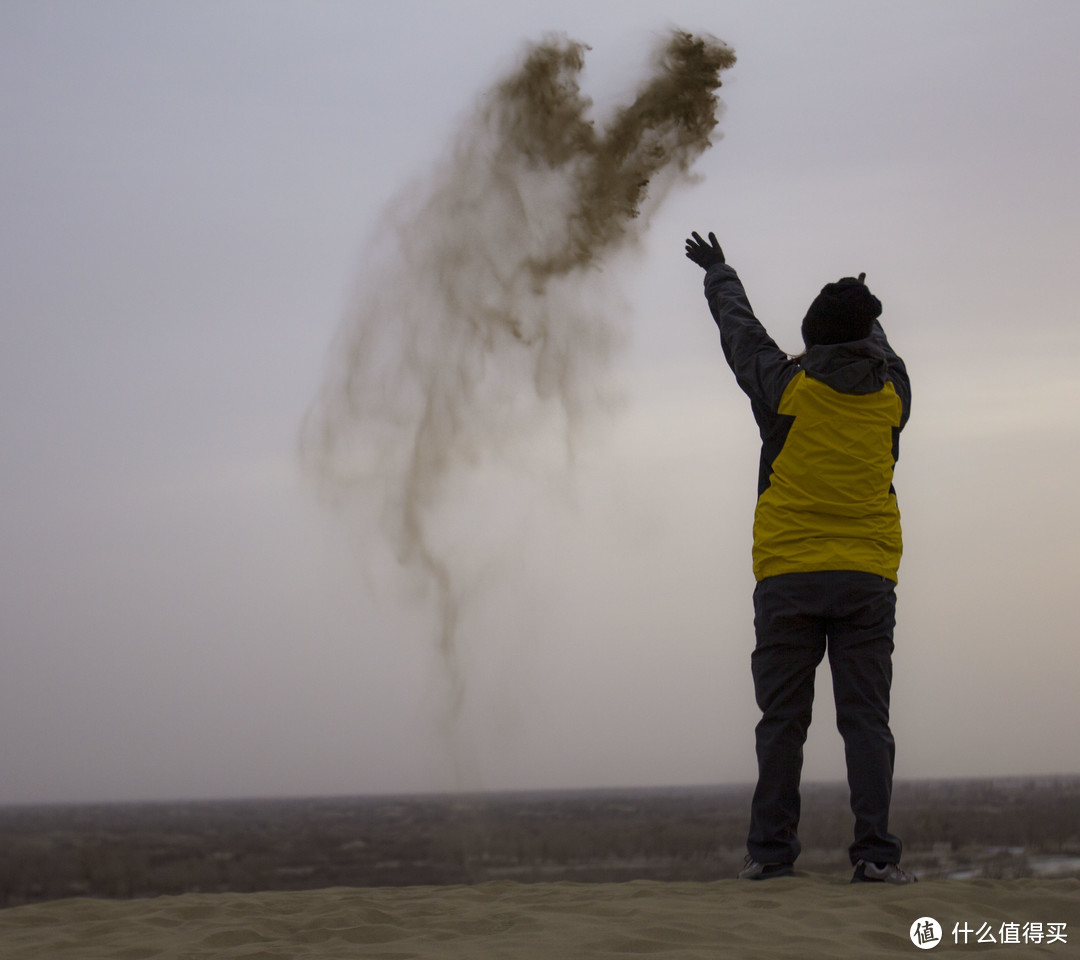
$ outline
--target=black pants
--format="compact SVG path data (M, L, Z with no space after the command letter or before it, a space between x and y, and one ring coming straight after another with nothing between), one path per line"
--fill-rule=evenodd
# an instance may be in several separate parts
M755 731L759 774L752 805L748 852L757 862L793 863L799 854L800 785L804 744L811 719L816 669L827 650L833 679L837 727L844 740L851 808L855 817L854 840L849 851L851 860L899 863L902 842L888 832L895 744L888 725L895 612L894 582L875 575L842 571L782 574L759 582L754 593L756 646L751 659L756 698L763 715Z

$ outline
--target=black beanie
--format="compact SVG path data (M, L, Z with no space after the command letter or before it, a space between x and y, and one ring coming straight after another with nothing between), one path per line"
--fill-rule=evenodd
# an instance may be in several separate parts
M864 282L866 273L861 273L858 278L848 277L826 285L812 303L802 323L802 335L807 348L820 344L833 344L863 339L871 334L874 321L882 312L882 304L868 289Z

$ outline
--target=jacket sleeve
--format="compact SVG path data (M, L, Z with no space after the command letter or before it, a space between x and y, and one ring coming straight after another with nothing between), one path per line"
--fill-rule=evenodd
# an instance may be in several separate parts
M727 264L715 264L705 274L705 295L720 332L722 348L740 386L755 404L760 404L775 415L785 388L798 371L798 367L774 342L754 314L742 284L735 270Z
M875 320L874 327L870 338L884 350L888 366L888 376L902 402L902 411L900 429L905 426L910 414L911 394L910 382L905 363L893 350L879 321Z

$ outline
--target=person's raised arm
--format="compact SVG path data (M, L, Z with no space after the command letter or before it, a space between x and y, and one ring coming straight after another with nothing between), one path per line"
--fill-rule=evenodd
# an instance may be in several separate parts
M776 413L783 392L798 368L775 343L755 316L737 272L726 262L722 249L712 231L707 242L696 231L686 241L686 257L705 270L705 294L713 316L720 331L722 348L740 386L750 397Z

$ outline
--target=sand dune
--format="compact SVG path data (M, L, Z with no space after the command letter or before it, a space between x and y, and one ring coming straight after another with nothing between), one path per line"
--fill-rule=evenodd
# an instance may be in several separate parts
M152 960L210 958L217 960L317 960L433 958L598 958L646 955L670 958L853 958L989 951L997 957L1074 956L1080 943L1080 880L932 881L905 888L849 885L845 877L803 875L764 882L667 883L643 881L620 884L523 884L500 882L468 886L389 888L340 888L321 891L245 894L196 894L131 901L67 900L0 910L0 956L7 960ZM943 927L943 941L936 950L918 951L908 936L912 922L929 915ZM1042 943L1022 941L1025 924L1042 924ZM968 943L952 943L954 925L969 926ZM977 943L979 930L989 930L995 943Z

